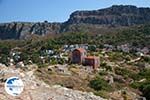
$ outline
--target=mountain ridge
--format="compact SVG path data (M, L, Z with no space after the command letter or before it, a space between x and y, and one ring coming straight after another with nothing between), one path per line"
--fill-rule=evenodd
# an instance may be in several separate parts
M42 22L19 22L5 23L1 23L0 26L0 39L4 40L7 39L27 39L33 34L41 36L44 36L48 34L58 34L66 32L75 31L79 31L80 27L84 25L85 26L89 27L90 24L95 31L96 29L94 25L97 25L98 27L98 31L103 27L127 27L135 25L145 24L149 24L150 22L150 8L138 7L130 5L113 5L113 6L106 8L96 10L86 11L87 10L81 11L76 11L71 14L69 19L65 22L61 23L50 23L46 21ZM88 28L86 28L82 30L86 30Z
M71 14L70 17L70 18L67 22L72 24L73 23L85 23L92 24L109 25L124 26L128 26L136 24L142 24L146 23L146 21L150 20L150 8L137 8L136 6L126 5L128 6L119 5L121 6L114 5L113 6L108 8L96 10L90 11L77 11ZM140 20L141 19L143 20Z

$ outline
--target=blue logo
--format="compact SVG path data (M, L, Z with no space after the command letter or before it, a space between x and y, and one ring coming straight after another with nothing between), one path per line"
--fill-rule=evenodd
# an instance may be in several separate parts
M7 93L13 96L17 96L22 93L22 92L24 88L24 86L23 82L20 78L16 77L11 77L7 79L5 83L5 89Z

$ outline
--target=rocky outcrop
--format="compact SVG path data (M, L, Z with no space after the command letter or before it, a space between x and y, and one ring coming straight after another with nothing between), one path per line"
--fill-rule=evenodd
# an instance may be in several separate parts
M48 34L56 34L66 32L78 32L82 30L87 30L91 28L93 28L90 30L96 30L98 31L102 29L100 28L105 26L110 27L117 27L137 25L141 24L145 24L150 23L150 8L137 8L136 6L132 6L128 5L127 6L119 5L120 6L114 5L114 6L107 8L98 10L88 11L76 11L71 14L69 20L63 23L48 23L47 21L40 23L19 22L16 22L0 24L0 39L27 39L33 34L37 35L44 36ZM93 33L93 31L90 31L90 33Z
M92 93L83 92L66 88L65 87L57 86L50 86L45 83L41 80L38 79L38 77L36 77L34 73L37 68L37 66L35 65L27 65L26 68L27 66L26 70L21 69L19 68L15 68L15 66L11 66L7 67L4 65L0 64L0 79L6 80L7 78L15 76L20 77L24 84L24 89L22 93L20 95L16 96L12 96L6 93L4 86L5 85L5 81L0 81L0 100L107 100L100 97L101 96L96 96Z
M33 34L39 35L43 36L47 34L56 34L61 32L59 32L60 28L60 23L47 23L49 22L37 23L18 22L14 22L12 23L8 23L0 24L0 39L24 39Z
M129 5L125 6L121 5L119 6L115 5L109 8L97 10L89 11L77 11L71 14L70 19L66 22L69 24L83 23L90 24L109 25L112 26L129 26L138 24L142 24L149 23L150 21L150 8L138 8L135 6L131 6Z

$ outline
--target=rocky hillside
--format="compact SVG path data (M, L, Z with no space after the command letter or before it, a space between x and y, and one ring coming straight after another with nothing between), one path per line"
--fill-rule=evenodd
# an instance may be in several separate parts
M0 24L0 39L25 39L31 36L32 34L37 35L43 36L47 34L56 34L60 33L73 31L74 32L78 32L82 30L86 30L90 31L90 33L92 33L94 32L89 30L89 29L97 31L102 30L100 29L104 26L113 27L130 26L134 25L145 24L150 23L150 8L138 8L135 6L127 6L119 5L121 6L114 5L114 6L107 8L98 10L88 11L76 11L71 14L69 20L63 23L48 23L47 21L40 23L36 23L18 22L6 23Z
M25 39L32 35L33 34L44 36L46 34L52 34L56 33L54 34L61 33L59 32L60 30L60 23L51 23L45 22L41 23L37 23L21 22L13 22L11 23L6 23L0 24L0 39Z
M129 6L131 5L125 6L121 5L119 6L115 5L109 8L97 10L89 11L77 11L71 14L70 18L67 22L67 23L72 24L80 23L93 24L103 25L120 26L129 26L138 24L142 24L149 23L150 21L150 8L138 8L135 6Z
M34 74L35 69L36 71L37 66L35 65L28 65L26 69L25 67L25 70L19 68L15 68L15 66L6 67L5 65L0 64L0 100L107 100L97 96L96 96L92 93L83 92L66 88L65 87L57 86L50 86L45 83L37 78ZM22 80L24 84L24 91L18 96L14 96L14 97L6 93L5 89L4 88L5 80L10 77L12 77L13 76L17 76L22 79Z

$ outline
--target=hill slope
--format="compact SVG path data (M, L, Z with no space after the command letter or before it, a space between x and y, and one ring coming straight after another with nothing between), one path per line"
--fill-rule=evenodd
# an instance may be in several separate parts
M150 21L150 8L138 8L135 6L131 6L129 5L125 6L121 5L119 6L115 5L109 8L97 10L89 11L77 11L71 14L70 18L67 22L67 23L72 24L80 23L93 24L105 25L108 26L106 25L115 26L129 26L133 25L149 23Z
M83 30L85 31L86 29L89 33L93 33L93 30L97 32L102 33L101 30L102 28L102 31L105 26L106 30L111 27L115 28L122 27L126 27L135 25L144 24L150 23L150 8L138 8L135 6L126 5L128 6L119 5L121 6L114 5L114 6L107 8L98 10L88 11L76 11L71 14L69 20L63 23L48 23L47 21L39 23L25 22L18 22L6 23L0 24L0 39L27 39L32 35L38 35L43 36L49 34L56 34L66 32L80 32Z

